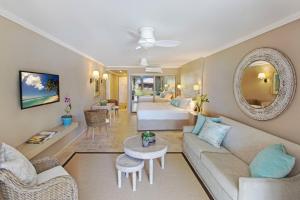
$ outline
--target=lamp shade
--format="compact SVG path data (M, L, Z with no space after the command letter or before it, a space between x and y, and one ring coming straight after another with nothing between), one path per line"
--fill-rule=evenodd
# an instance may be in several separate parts
M99 71L95 70L94 70L92 75L93 79L98 80L100 76L100 75Z
M182 85L180 84L178 84L177 87L178 89L182 89Z
M258 75L258 79L262 79L260 80L266 79L266 74L264 73L259 73Z
M196 84L194 85L193 86L193 90L195 91L199 91L200 89L200 85Z
M107 73L103 73L102 77L104 80L108 80L108 74Z

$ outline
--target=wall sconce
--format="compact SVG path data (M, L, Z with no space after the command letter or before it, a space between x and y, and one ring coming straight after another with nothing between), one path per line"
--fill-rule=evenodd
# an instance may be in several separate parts
M109 77L107 73L103 73L102 78L102 79L107 80L108 80Z
M199 94L200 89L200 85L196 84L194 85L193 86L193 90L196 91L196 94Z
M257 78L261 80L265 80L264 81L266 84L267 82L268 81L265 73L259 73Z
M177 87L177 89L181 90L182 89L182 85L180 84L178 84Z
M94 70L92 73L92 77L90 79L90 83L93 83L93 81L99 80L100 76L100 74L98 70Z
M196 84L194 85L193 86L193 90L195 91L199 91L200 89L200 85Z

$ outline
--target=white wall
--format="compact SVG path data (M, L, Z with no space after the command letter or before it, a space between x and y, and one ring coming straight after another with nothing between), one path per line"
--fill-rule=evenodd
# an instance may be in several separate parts
M189 64L182 66L186 69L181 70L181 76L190 77L186 74L198 74L204 69L204 93L207 93L210 101L205 107L205 111L208 113L218 115L223 115L242 122L249 125L297 143L300 144L300 135L299 131L300 127L299 121L300 117L300 98L299 87L298 87L293 101L285 111L281 115L274 119L266 121L257 121L250 118L241 111L235 101L233 90L233 78L237 66L245 55L249 52L257 48L264 47L271 47L279 50L290 58L295 68L297 76L297 82L300 83L300 58L299 54L300 50L300 42L299 38L300 32L300 19L291 23L271 31L227 49L205 58L204 59L204 64L201 68L200 64L197 68L189 70Z
M77 54L53 42L0 16L0 112L0 141L16 146L24 142L34 134L40 131L50 129L60 124L60 116L64 114L64 106L63 98L66 96L71 96L73 108L71 113L76 116L80 122L84 122L83 110L89 107L95 100L93 93L93 88L89 81L93 68L98 68L101 72L103 68L92 61ZM20 110L18 72L20 70L25 70L57 74L60 76L60 92L61 100L60 102L28 109L24 110ZM79 127L82 131L83 126Z

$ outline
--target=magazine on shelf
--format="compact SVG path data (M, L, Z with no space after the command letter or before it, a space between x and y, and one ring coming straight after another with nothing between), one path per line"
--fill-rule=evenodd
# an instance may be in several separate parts
M26 143L31 144L40 144L52 138L57 132L58 131L44 131L42 132L41 132L33 136L29 139L26 142Z

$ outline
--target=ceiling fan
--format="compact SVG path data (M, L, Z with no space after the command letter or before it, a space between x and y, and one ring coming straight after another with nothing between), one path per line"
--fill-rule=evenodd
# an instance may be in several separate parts
M152 27L141 27L139 30L140 38L138 41L138 47L137 45L136 49L140 49L142 48L147 49L157 46L158 47L175 47L179 45L180 45L180 43L179 41L171 40L156 40L154 34L154 28Z

